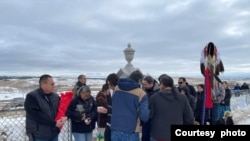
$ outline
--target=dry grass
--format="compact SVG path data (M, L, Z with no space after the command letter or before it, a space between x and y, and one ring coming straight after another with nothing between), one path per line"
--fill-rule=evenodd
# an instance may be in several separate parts
M24 117L26 113L24 109L18 109L16 110L12 110L0 111L0 117L9 117L13 118L18 117Z
M24 94L35 89L39 87L38 84L38 79L7 79L5 80L0 80L0 93L4 88L4 91L10 93L14 91L13 89L20 91L18 92ZM75 79L70 79L72 80L61 78L57 80L55 88L55 91L59 93L63 91L69 91L73 88L75 83ZM188 77L186 78L188 83L195 86L201 83L204 83L204 78L194 78ZM223 81L227 81L229 85L232 88L234 86L237 81L243 81L241 80L221 80ZM101 88L100 84L96 84L96 85L91 86L93 92L94 91L99 91ZM178 81L178 77L174 77L174 82L176 85Z
M38 80L36 81L28 79L17 79L15 80L0 80L0 92L3 91L7 92L5 93L10 93L16 91L16 90L20 93L26 94L27 93L39 87L38 84ZM67 79L58 79L58 85L55 86L55 91L59 93L63 91L71 91L74 86L74 84L68 83L67 85L61 84L59 83L62 82L67 83ZM98 85L94 87L93 86L92 91L99 91L101 88L101 86L98 86Z

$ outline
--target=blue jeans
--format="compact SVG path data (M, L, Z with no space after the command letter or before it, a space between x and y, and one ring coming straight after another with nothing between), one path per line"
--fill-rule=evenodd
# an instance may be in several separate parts
M55 137L51 139L41 139L34 137L34 141L58 141L58 136Z
M114 141L139 141L139 133L135 133L127 132L116 131L112 130L111 133L111 140Z
M92 141L92 132L88 132L90 133L72 133L74 137L75 141Z
M219 118L225 117L224 116L225 111L231 111L231 109L229 105L220 105L219 112L220 113Z
M220 106L220 103L213 103L213 106L211 110L211 125L216 125L216 123L219 119L219 114L220 110L219 112L220 108L219 110Z

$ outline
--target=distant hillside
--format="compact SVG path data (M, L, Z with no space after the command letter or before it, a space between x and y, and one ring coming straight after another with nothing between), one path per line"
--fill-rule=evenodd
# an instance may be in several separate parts
M0 76L0 80L14 79L26 79L35 78L39 78L35 76Z
M16 79L29 79L34 78L38 78L41 76L0 76L0 80ZM107 78L100 77L102 78L98 77L87 77L90 79L99 79L104 80ZM74 77L62 76L52 76L55 78L72 78ZM76 79L78 78L76 77L75 77Z

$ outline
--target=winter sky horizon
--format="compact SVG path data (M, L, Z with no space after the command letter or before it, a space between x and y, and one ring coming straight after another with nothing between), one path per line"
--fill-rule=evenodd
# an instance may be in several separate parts
M161 74L166 73L172 76L202 76L200 72L200 64L201 52L207 43L211 41L216 45L226 71L220 75L223 77L238 76L249 77L250 73L250 4L250 0L212 0L208 1L192 0L183 0L179 1L171 0L150 0L146 1L142 0L133 0L121 1L117 0L101 1L92 1L82 0L70 1L46 0L40 1L24 0L20 1L16 0L0 0L0 63L2 67L0 69L0 75L38 75L46 73L53 75L73 75L86 74L90 76L104 76L110 73L116 72L127 64L123 52L129 42L135 51L135 55L132 64L144 73L156 76Z

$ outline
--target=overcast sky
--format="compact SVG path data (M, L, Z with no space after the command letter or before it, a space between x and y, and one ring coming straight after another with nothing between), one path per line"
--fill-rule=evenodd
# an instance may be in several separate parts
M214 42L218 50L225 68L225 72L221 74L222 78L230 75L246 76L250 74L250 0L136 0L56 0L0 0L0 75L40 75L46 73L53 75L73 75L86 74L90 77L100 75L105 76L110 73L117 72L127 64L123 51L129 43L135 51L134 59L131 61L135 68L139 68L144 74L148 74L156 76L165 73L174 76L202 76L200 72L200 65L201 51L209 41Z

